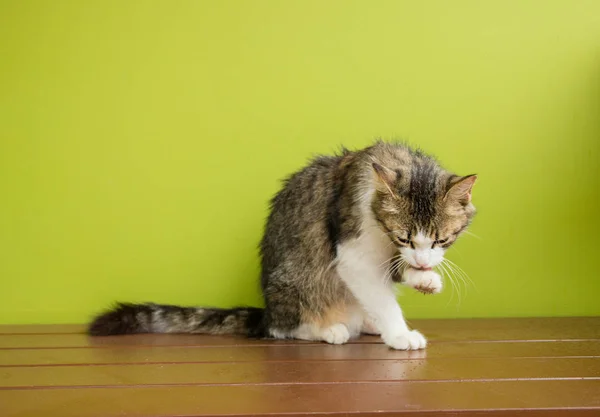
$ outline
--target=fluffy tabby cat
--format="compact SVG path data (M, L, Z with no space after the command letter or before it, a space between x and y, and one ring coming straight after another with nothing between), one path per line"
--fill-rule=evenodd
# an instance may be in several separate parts
M306 167L290 176L271 202L271 210L260 247L262 266L261 284L266 308L241 308L225 309L147 304L121 304L97 317L89 327L90 335L146 333L182 333L241 334L253 337L293 338L341 344L362 333L379 334L387 345L395 349L420 349L426 347L426 339L420 332L408 328L395 295L393 284L399 282L427 293L438 293L442 288L441 277L431 269L443 261L445 252L468 226L475 213L470 194L477 176L458 176L445 170L432 158L403 144L380 142L360 151L343 150L340 155L317 157Z

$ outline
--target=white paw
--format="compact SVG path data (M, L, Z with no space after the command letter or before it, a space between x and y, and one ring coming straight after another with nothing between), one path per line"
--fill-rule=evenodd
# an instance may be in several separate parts
M427 346L427 341L425 337L419 332L415 330L408 331L402 334L390 337L383 337L384 342L389 346L394 349L399 350L412 350L423 349Z
M332 326L323 330L322 336L324 341L331 344L343 344L347 342L350 338L350 334L347 327L343 324L336 324Z
M435 294L441 292L442 288L442 281L440 275L431 270L424 271L408 268L404 274L402 283L426 294Z

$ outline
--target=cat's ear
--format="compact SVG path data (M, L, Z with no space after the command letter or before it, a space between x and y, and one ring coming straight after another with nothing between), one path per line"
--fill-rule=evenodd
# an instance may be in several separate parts
M471 202L472 189L477 179L477 176L473 174L474 175L463 176L465 177L455 176L451 177L450 181L449 181L447 190L443 200L452 200L457 201L464 205L466 205Z
M394 188L399 176L398 172L392 170L377 163L372 163L372 167L374 172L375 180L377 188L381 191L386 191L395 196L396 194L392 191Z

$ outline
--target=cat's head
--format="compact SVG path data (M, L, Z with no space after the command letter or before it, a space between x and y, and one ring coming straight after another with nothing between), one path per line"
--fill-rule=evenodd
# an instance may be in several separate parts
M432 160L419 160L404 169L393 170L376 163L372 164L376 191L371 206L375 218L379 225L397 247L405 262L415 269L431 269L443 261L445 252L467 228L475 213L475 208L471 202L471 191L477 177L472 175L462 177L446 172Z

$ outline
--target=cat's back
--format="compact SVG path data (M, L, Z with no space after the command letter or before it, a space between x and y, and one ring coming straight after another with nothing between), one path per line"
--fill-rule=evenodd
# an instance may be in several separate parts
M261 252L263 259L263 268L268 271L292 253L298 256L305 252L311 252L317 248L330 247L328 231L328 217L337 192L339 188L338 174L343 160L349 153L345 150L342 154L329 156L317 156L301 169L294 173L284 180L281 190L273 197L261 245Z
M281 189L274 197L271 202L272 211L286 207L295 207L295 211L309 212L315 209L319 205L325 203L334 191L336 176L336 172L342 160L347 153L340 155L321 155L314 158L305 166L291 175L283 181L283 185Z

